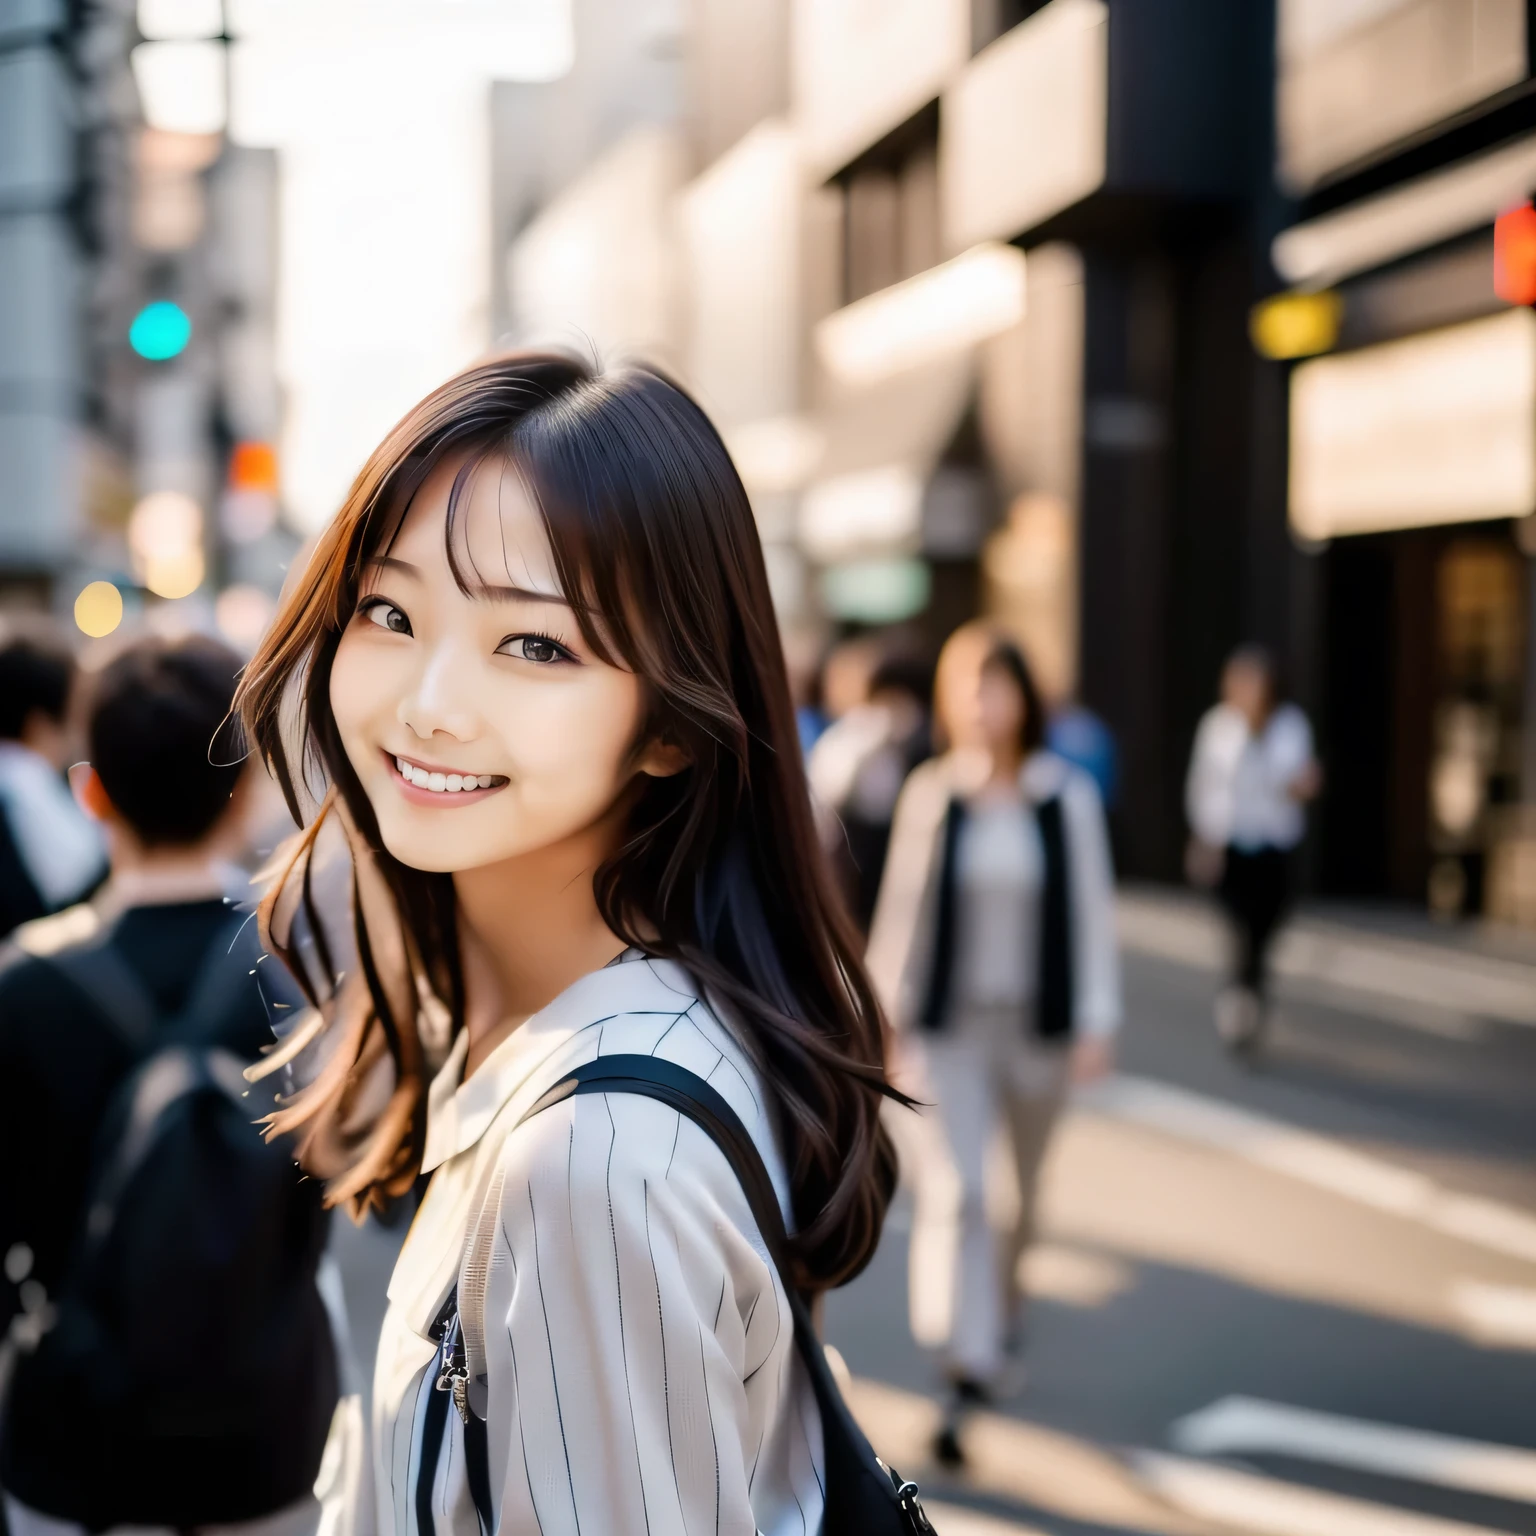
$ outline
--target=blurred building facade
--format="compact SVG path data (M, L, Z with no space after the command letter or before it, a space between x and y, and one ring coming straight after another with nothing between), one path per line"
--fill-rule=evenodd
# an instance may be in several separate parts
M1536 676L1529 645L1536 500L1536 255L1536 110L1529 8L1512 0L1387 0L1367 6L1281 0L1277 41L1278 178L1294 202L1292 223L1273 242L1273 267L1289 291L1257 313L1255 337L1288 371L1289 525L1310 553L1292 639L1318 716L1330 780L1317 834L1316 878L1325 891L1426 901L1436 910L1536 922L1536 876L1528 808L1536 799Z
M0 8L0 583L21 599L44 603L55 575L72 561L90 495L102 493L128 440L131 405L120 365L113 368L111 336L120 327L126 350L125 271L130 264L131 128L138 111L128 74L126 20L111 7L67 7L63 0L7 0Z
M1272 193L1268 107L1272 69L1272 12L1210 0L899 0L694 0L681 15L683 65L673 117L639 114L544 198L507 249L510 336L583 336L607 357L637 351L681 372L723 428L755 503L784 625L808 633L898 625L932 651L952 627L985 610L1017 630L1054 698L1082 697L1114 727L1124 752L1123 861L1138 874L1173 873L1182 838L1177 799L1184 747L1224 651L1247 628L1243 575L1262 364L1246 344L1247 309L1263 290ZM1283 543L1283 498L1267 508Z
M275 371L277 165L271 152L234 146L226 138L228 45L218 7L139 6L132 0L8 0L0 9L0 558L0 583L9 601L70 612L77 594L95 580L118 594L76 614L88 634L105 633L126 613L141 619L222 628L246 643L259 631L295 540L280 527L274 443L281 413Z

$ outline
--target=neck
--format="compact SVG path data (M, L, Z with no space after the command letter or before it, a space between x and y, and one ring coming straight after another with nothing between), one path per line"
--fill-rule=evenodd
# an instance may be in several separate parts
M1024 761L1022 752L1015 748L991 750L991 770L988 781L991 786L1015 785L1017 781Z
M600 915L593 890L594 873L614 848L623 817L623 808L568 839L501 862L454 874L460 940L468 1000L466 1027L469 1039L466 1074L472 1073L505 1037L581 977L607 964L625 948Z
M111 877L108 890L113 903L122 907L176 903L218 897L225 893L230 868L220 856L220 850L203 845L186 848L161 849L137 847L121 836L111 839Z

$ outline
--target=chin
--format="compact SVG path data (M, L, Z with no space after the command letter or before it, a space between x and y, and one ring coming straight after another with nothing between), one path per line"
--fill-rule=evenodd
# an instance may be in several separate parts
M465 833L453 834L442 829L402 824L402 817L379 818L379 835L385 850L400 864L408 868L428 873L453 873L486 861L486 840Z

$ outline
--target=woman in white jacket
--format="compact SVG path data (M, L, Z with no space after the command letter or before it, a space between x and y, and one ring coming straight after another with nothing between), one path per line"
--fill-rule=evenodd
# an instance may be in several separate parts
M1196 733L1186 784L1186 812L1193 835L1186 856L1186 870L1194 884L1215 888L1230 923L1234 939L1231 981L1216 999L1215 1018L1218 1034L1233 1051L1252 1051L1261 1040L1265 1020L1268 953L1291 901L1292 857L1305 832L1305 803L1316 795L1321 783L1309 721L1299 707L1280 698L1273 660L1262 648L1246 645L1233 653L1223 668L1220 701L1203 715Z
M935 1452L949 1462L961 1460L959 1433L964 1410L997 1391L1022 1344L1023 1300L1018 1268L1034 1233L1035 1183L1068 1081L1106 1072L1121 1011L1111 860L1102 806L1092 779L1042 747L1046 720L1023 653L1002 635L979 623L952 635L939 660L936 719L950 750L913 772L900 797L868 954L870 970L900 1041L910 1090L936 1107L922 1119L906 1160L915 1180L916 1216L911 1245L911 1303L914 1335L941 1350L953 1393ZM1019 1196L1006 1225L993 1225L1000 1203L986 1189L987 1152L1000 1133L1007 1138Z

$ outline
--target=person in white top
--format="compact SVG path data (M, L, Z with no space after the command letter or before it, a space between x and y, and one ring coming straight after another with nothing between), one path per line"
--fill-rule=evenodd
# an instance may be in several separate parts
M411 411L370 460L248 668L240 702L249 735L307 824L261 906L266 937L307 986L314 1009L268 1061L308 1063L307 1081L271 1124L301 1134L305 1162L356 1215L432 1177L394 1273L375 1373L372 1479L328 1530L408 1536L600 1532L605 1536L817 1533L829 1494L822 1420L780 1272L721 1146L671 1105L619 1092L582 1093L522 1118L571 1069L608 1055L655 1056L683 1066L721 1094L759 1150L784 1217L794 1289L811 1296L857 1273L874 1251L894 1179L894 1156L878 1112L887 1087L878 1007L819 850L760 546L746 495L715 430L682 390L646 369L598 377L576 360L527 354L477 364ZM357 966L335 975L312 905L308 860L325 825L344 831L354 864ZM483 1328L483 1399L447 1400L450 1327ZM457 1306L477 1286L480 1310Z
M1204 714L1197 729L1186 784L1186 812L1192 833L1185 864L1192 883L1215 889L1233 928L1234 956L1231 981L1216 1000L1217 1033L1235 1051L1252 1051L1260 1042L1264 1027L1268 952L1291 900L1291 856L1305 832L1305 803L1317 794L1321 781L1310 725L1300 707L1279 699L1274 662L1262 648L1250 645L1234 652L1223 669L1220 701Z
M1024 657L1012 642L982 623L952 635L939 660L935 719L951 750L912 772L899 800L866 960L897 1032L910 1093L936 1109L906 1129L917 1204L910 1248L910 1302L914 1335L941 1351L952 1391L935 1452L950 1463L963 1459L961 1436L966 1409L1017 1380L1024 1321L1020 1265L1034 1235L1035 1184L1068 1081L1092 1079L1109 1070L1121 1006L1111 858L1103 810L1092 778L1043 748L1046 717ZM989 1153L1001 1131L1009 1147L1018 1189L1011 1206L987 1188Z

